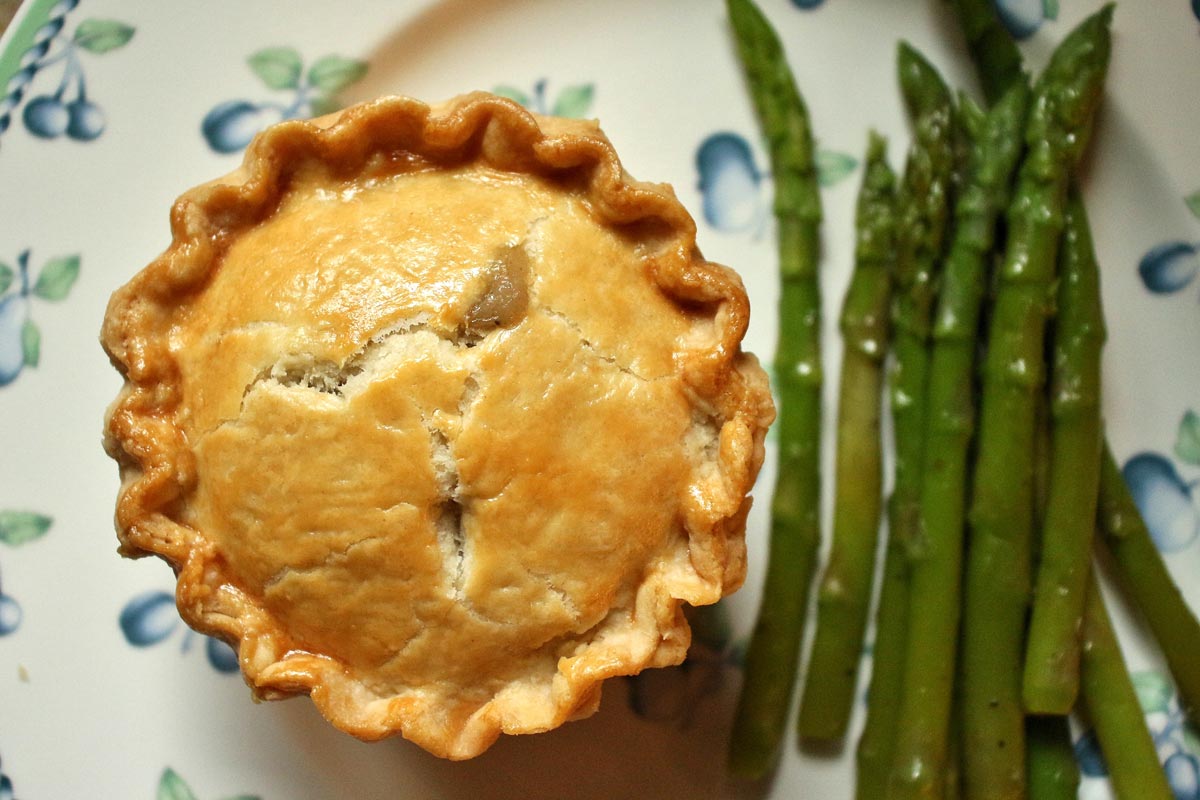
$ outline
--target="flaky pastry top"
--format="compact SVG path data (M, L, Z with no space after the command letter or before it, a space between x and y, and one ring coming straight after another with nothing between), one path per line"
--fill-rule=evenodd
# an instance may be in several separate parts
M318 120L286 122L260 133L233 174L186 192L173 207L171 247L112 296L101 341L127 382L107 417L106 444L123 476L115 520L123 554L158 554L176 568L179 610L190 625L236 644L244 677L261 698L307 693L333 725L367 740L399 733L437 755L465 759L485 750L499 734L544 731L595 709L603 679L682 661L690 639L680 603L712 604L744 579L744 521L773 411L763 372L740 348L750 308L737 275L699 255L693 221L668 187L632 180L595 124L534 116L508 100L477 92L434 108L409 98L387 97Z

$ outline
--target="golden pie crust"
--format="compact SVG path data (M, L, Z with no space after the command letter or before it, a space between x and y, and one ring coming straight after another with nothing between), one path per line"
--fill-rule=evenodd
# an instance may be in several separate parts
M502 98L477 92L434 108L409 98L387 97L312 121L287 121L260 134L235 173L184 193L171 210L172 245L110 299L101 342L127 382L107 414L105 445L123 477L115 518L123 555L160 555L176 569L178 608L189 625L235 644L246 681L262 699L307 693L333 725L368 741L398 733L440 756L458 759L479 755L502 733L537 733L596 710L603 679L682 661L690 640L680 603L712 604L743 581L745 520L773 409L763 371L740 347L750 308L737 275L701 258L693 221L668 187L632 180L595 123L539 117Z

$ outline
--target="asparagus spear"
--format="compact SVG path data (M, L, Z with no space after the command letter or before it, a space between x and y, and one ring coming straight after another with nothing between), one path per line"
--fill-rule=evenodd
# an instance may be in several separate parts
M1065 213L1065 226L1062 238L1051 394L1051 452L1049 492L1025 663L1023 697L1027 711L1040 714L1069 714L1078 692L1080 632L1098 498L1102 434L1100 407L1100 358L1105 336L1098 267L1082 198L1076 186L1070 194Z
M888 350L890 300L895 227L895 177L886 160L886 139L872 132L867 150L863 179L857 203L855 264L839 322L845 345L839 391L834 506L831 551L820 585L817 625L799 717L800 736L822 740L839 740L844 736L855 694L854 690L870 602L882 498L882 443L880 434L884 359Z
M994 103L1015 83L1027 83L1028 79L1022 67L1022 56L1011 36L997 15L992 0L953 0L954 7L972 59L976 66L987 103Z
M908 554L906 546L894 537L888 537L875 620L876 626L872 659L873 663L867 697L867 717L856 750L856 799L861 800L877 800L885 795L899 716L908 621Z
M1132 597L1159 643L1178 688L1182 707L1193 720L1200 719L1200 623L1184 600L1153 541L1110 450L1106 445L1101 466L1099 529L1102 540L1112 554L1122 586Z
M1071 739L1068 721L1065 716L1050 715L1027 717L1026 728L1029 746L1028 755L1028 786L1030 800L1075 800L1078 796L1080 774Z
M928 390L928 421L925 462L921 488L922 543L912 561L905 680L888 798L939 797L946 772L948 736L954 690L969 449L974 430L974 368L981 310L998 214L1007 206L1012 174L1019 158L1029 92L1019 83L986 115L965 96L959 103L961 123L972 141L964 187L955 209L955 232L943 272L943 282L935 319Z
M890 534L911 549L918 535L920 491L925 448L926 392L933 307L936 295L937 268L941 262L949 205L949 188L954 173L954 109L950 90L934 67L912 47L902 42L897 52L901 88L914 128L915 140L909 154L898 203L900 211L897 232L896 293L892 307L894 368L890 379L896 458L894 491L889 510Z
M762 777L775 763L794 685L809 588L819 541L821 393L820 328L820 295L818 275L820 204L808 115L776 33L751 0L728 0L728 11L754 105L768 143L775 188L774 211L777 221L781 284L779 341L774 363L775 384L778 395L779 466L773 500L767 574L758 619L746 654L744 682L735 717L729 755L730 770L746 777Z
M1067 717L1056 715L1026 716L1027 768L1028 792L1031 800L1074 800L1078 792L1080 773L1073 749ZM1033 479L1034 485L1034 530L1043 532L1049 493L1050 433L1048 397L1044 396L1039 399L1035 414ZM1042 540L1036 535L1034 539L1033 561L1036 568L1040 566Z
M964 724L964 763L968 798L1025 796L1024 713L1021 702L1021 667L1030 579L1030 552L1033 523L1032 454L1036 407L1044 376L1044 330L1069 179L1089 137L1092 119L1101 95L1110 52L1110 5L1073 30L1056 50L1036 85L1026 132L1027 151L1008 213L1008 238L994 303L984 368L978 446L970 514L970 542L967 562L961 671Z
M1026 716L1027 764L1028 793L1031 800L1074 800L1077 796L1081 777L1073 746L1067 717L1056 715ZM1051 449L1049 398L1043 395L1039 400L1035 413L1034 456L1033 472L1034 490L1034 531L1045 531L1044 525L1049 494ZM1033 557L1035 568L1040 567L1042 540L1035 535Z
M1083 634L1084 640L1081 664L1081 689L1088 713L1109 769L1110 778L1118 800L1171 800L1174 795L1168 784L1123 658L1097 583L1094 577L1089 583L1086 596Z
M857 793L860 798L883 797L890 770L900 703L908 612L908 562L917 532L921 466L924 450L924 404L935 268L942 253L947 209L947 195L954 168L953 107L950 91L936 70L912 47L902 43L897 54L901 89L914 129L914 141L909 151L898 199L896 286L892 303L894 367L889 379L896 458L894 490L888 508L888 542L879 598L866 724L857 748Z
M1080 773L1073 749L1068 720L1064 715L1026 716L1027 766L1028 791L1031 800L1074 800L1078 792ZM1034 531L1045 531L1044 525L1049 496L1051 445L1049 398L1043 395L1039 400L1035 413L1033 480L1034 484ZM1035 569L1040 567L1042 540L1035 535L1033 555Z

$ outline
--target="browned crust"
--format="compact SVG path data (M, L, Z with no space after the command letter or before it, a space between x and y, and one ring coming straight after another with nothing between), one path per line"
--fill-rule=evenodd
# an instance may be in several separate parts
M354 711L362 693L338 663L320 656L290 653L265 611L224 577L221 560L202 533L178 522L178 510L195 484L195 467L178 420L182 389L167 340L174 310L186 296L202 288L227 245L244 228L270 215L295 171L307 162L319 162L336 174L357 174L382 164L379 159L416 158L447 166L479 160L495 168L535 173L583 188L601 220L631 229L655 242L651 275L665 295L714 319L716 345L685 352L677 364L698 408L720 425L719 486L684 509L692 561L704 589L637 599L636 613L645 610L664 631L677 623L680 600L708 604L741 585L745 571L743 532L749 491L763 459L763 435L774 413L762 371L739 347L748 324L749 304L739 278L730 270L704 260L695 246L695 223L668 187L636 181L625 173L611 144L594 124L536 117L509 100L477 92L435 108L409 98L382 98L318 120L285 122L260 134L248 148L242 166L229 176L184 193L171 210L172 245L111 298L101 333L102 345L127 382L107 415L105 448L120 464L122 483L115 516L121 552L127 556L159 555L178 573L177 600L181 614L192 627L237 644L243 673L258 695L271 698L306 692L334 725L367 740L405 731L406 703L400 698ZM599 663L560 663L559 722L595 709L600 681L618 671ZM486 708L470 722L468 735L441 755L468 757L484 750L507 725ZM644 667L681 661L689 644L685 641L663 642Z

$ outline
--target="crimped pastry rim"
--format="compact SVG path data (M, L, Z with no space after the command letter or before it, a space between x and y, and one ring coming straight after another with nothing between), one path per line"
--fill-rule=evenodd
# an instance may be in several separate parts
M257 695L267 698L309 693L322 714L337 727L367 741L399 733L442 756L464 759L481 753L502 731L517 733L503 708L484 705L449 746L423 740L400 698L374 699L330 657L305 653L277 654L278 626L254 600L220 575L220 557L204 535L172 518L196 482L194 461L182 431L172 420L183 398L177 368L160 333L180 299L200 290L240 226L269 215L298 165L314 160L350 172L367 168L374 157L411 152L440 163L460 165L477 159L500 169L532 172L581 186L599 218L608 224L639 227L660 244L649 274L665 296L688 308L712 308L715 345L691 351L676 364L696 407L719 422L718 476L707 496L684 509L692 564L700 580L684 588L642 584L633 616L644 615L644 631L679 628L682 602L711 603L740 586L745 574L744 529L749 492L763 459L763 437L774 413L763 372L739 346L748 326L749 303L739 277L728 269L704 260L697 247L695 222L667 186L636 181L626 174L611 143L593 123L537 117L508 99L472 92L435 108L406 97L386 97L315 120L283 122L259 134L247 149L242 166L228 176L186 191L172 207L170 247L110 298L100 342L126 383L106 414L105 449L120 464L122 483L115 516L121 554L132 556L158 555L177 571L177 605L188 625L237 645L243 674ZM548 728L595 710L604 678L681 661L689 644L685 635L656 645L629 665L598 658L559 666Z

